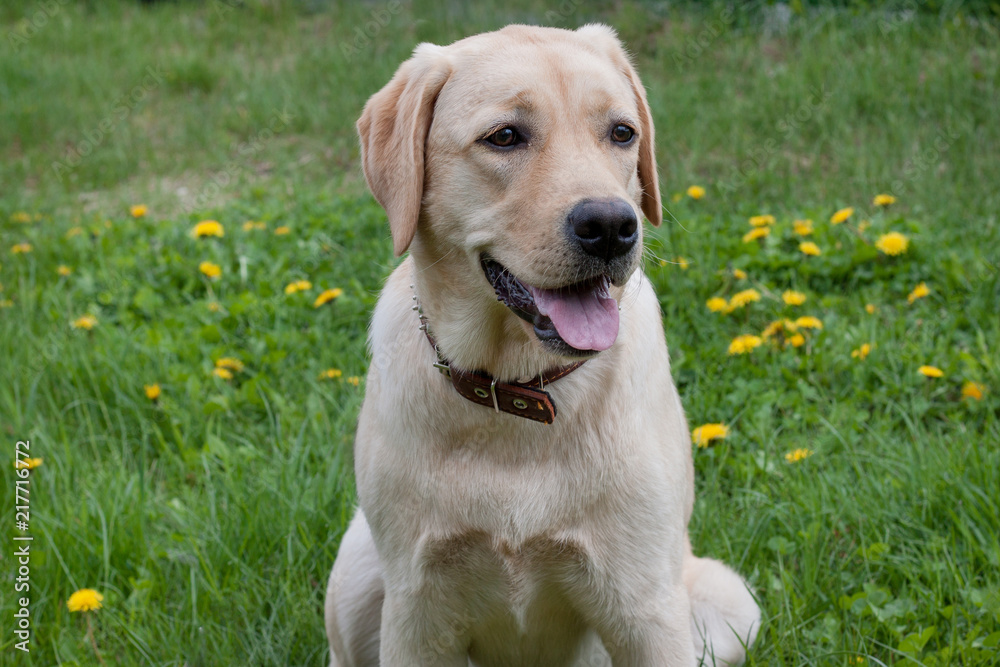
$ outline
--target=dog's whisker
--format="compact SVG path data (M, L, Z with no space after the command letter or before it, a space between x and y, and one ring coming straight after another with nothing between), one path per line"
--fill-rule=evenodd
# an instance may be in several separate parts
M672 212L665 205L661 205L661 210L667 213L670 219L674 221L683 231L690 233L690 232Z
M420 273L426 272L434 266L443 261L452 255L457 250L453 248L446 253L442 255L439 259L426 266L419 269Z

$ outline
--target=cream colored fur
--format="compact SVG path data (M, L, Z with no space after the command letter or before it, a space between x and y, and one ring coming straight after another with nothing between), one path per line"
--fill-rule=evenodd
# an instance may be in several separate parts
M485 251L524 281L543 288L565 285L581 279L563 234L568 209L585 197L621 197L658 225L660 206L653 149L653 128L644 90L612 30L595 24L575 31L515 26L441 47L425 44L369 102L358 124L366 179L388 214L395 250L411 254L390 276L376 307L370 330L371 364L354 449L360 508L345 535L328 584L326 623L333 666L622 667L740 663L760 624L759 610L744 581L724 564L692 556L686 532L694 497L690 435L671 373L657 297L635 258L631 278L611 290L621 306L618 341L573 373L546 387L558 408L551 426L492 411L463 399L432 365L436 357L419 327L412 296L418 296L444 355L460 368L483 370L503 380L526 379L569 360L543 348L529 326L498 301L478 262ZM495 151L477 141L497 124L511 121L531 128L530 147L516 152ZM627 122L637 130L637 141L628 148L608 144L608 123Z

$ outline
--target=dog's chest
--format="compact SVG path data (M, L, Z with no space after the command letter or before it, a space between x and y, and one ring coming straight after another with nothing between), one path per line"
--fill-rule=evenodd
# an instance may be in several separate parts
M427 567L444 575L464 575L479 576L490 573L482 578L485 583L502 584L514 597L521 596L547 577L563 576L586 566L587 556L582 545L571 538L548 535L536 535L517 544L479 529L454 532L447 536L428 539L424 544L423 559Z
M516 543L479 531L467 531L428 541L424 552L429 575L451 591L451 599L469 597L464 607L471 612L465 617L469 626L462 629L468 640L475 664L561 665L569 660L587 627L576 612L571 582L583 576L588 558L582 544L570 538L553 535L538 535ZM495 663L498 656L507 657Z

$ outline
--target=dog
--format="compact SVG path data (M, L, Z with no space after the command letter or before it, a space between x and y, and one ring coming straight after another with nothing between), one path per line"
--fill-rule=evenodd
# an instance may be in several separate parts
M624 667L741 663L760 626L760 611L743 578L720 562L693 556L686 530L693 506L693 466L690 435L671 373L658 301L641 268L643 215L653 226L662 223L653 124L644 89L613 29L592 23L576 31L515 25L443 46L420 44L387 85L369 100L357 124L366 183L387 213L394 251L410 254L390 275L373 312L369 340L372 357L355 441L355 470L360 507L345 532L329 581L324 615L333 666Z

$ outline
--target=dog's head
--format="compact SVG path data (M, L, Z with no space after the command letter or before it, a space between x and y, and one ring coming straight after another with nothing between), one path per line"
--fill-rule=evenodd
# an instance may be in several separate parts
M396 254L411 248L421 265L429 266L446 258L449 265L459 264L475 283L462 289L479 291L496 306L496 298L524 322L524 330L551 352L564 356L588 355L609 348L617 336L621 289L639 265L642 248L641 216L658 226L662 218L653 144L653 127L644 89L612 29L590 24L576 31L518 26L466 39L446 47L422 44L383 89L370 99L358 123L364 171L370 188L388 214Z

